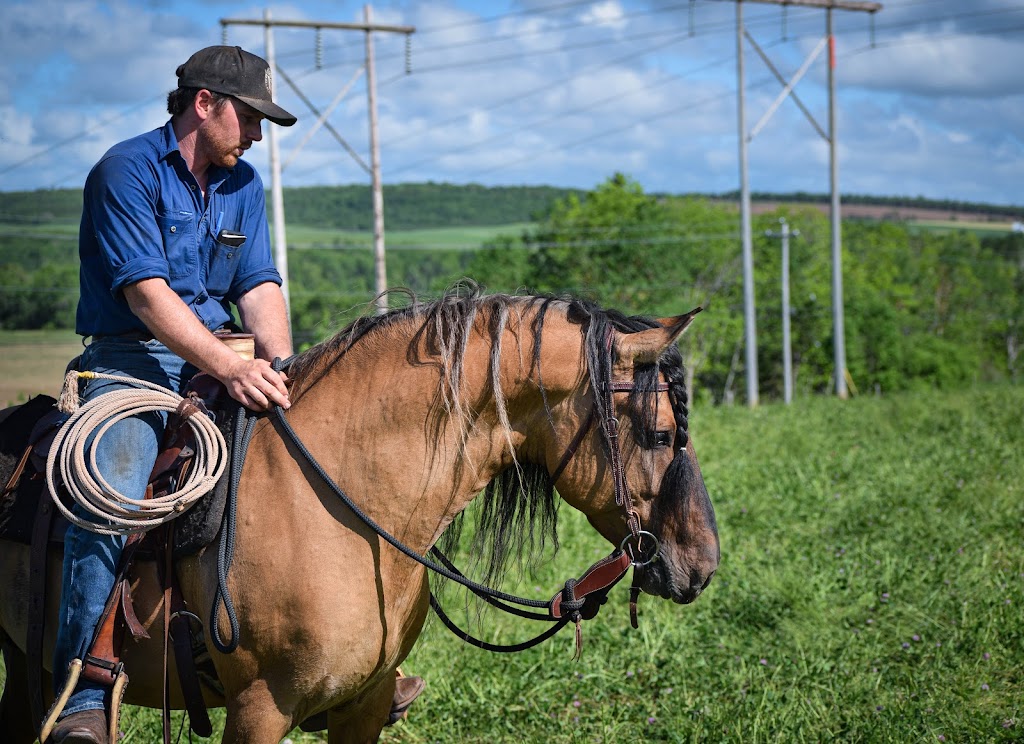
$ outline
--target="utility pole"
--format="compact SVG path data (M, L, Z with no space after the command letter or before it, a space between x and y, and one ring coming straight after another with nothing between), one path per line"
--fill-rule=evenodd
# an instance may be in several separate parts
M799 231L791 231L785 218L780 218L781 231L777 233L768 230L765 235L770 238L781 238L781 286L783 346L784 396L784 401L787 405L792 402L793 390L792 355L790 325L790 286L789 282L790 264L790 236L799 236Z
M384 293L387 288L385 256L382 185L381 180L376 91L376 75L375 71L373 38L371 28L372 8L368 3L364 8L364 18L367 29L365 37L368 107L370 132L372 197L374 216L374 244L375 284L377 292L377 311L380 315L388 310L388 299Z
M743 256L747 367L748 404L752 407L757 405L756 336L754 327L753 263L750 256L750 193L748 181L747 143L753 139L787 97L791 97L803 112L820 136L829 143L830 171L832 252L832 292L835 390L838 397L845 399L847 395L841 252L841 223L837 152L837 134L835 108L835 41L832 24L832 11L836 9L874 13L882 9L881 3L850 0L736 0L737 14L737 66L739 82L738 92L741 186L741 230L743 234ZM742 5L744 1L787 6L792 5L826 9L826 34L790 81L786 81L762 49L744 27L742 17ZM759 122L748 133L745 126L744 97L744 37L783 86L782 91ZM795 93L794 87L826 45L828 49L828 98L829 120L826 134Z
M738 113L740 182L741 186L741 221L744 303L747 400L748 406L752 408L757 406L759 402L755 299L751 225L751 202L748 173L748 138L746 134L745 93L745 70L743 50L743 41L742 0L738 0L736 8L737 14L737 39Z
M271 197L273 220L274 252L275 263L282 278L282 288L286 309L286 314L290 327L290 299L286 233L278 135L277 126L267 126L271 176ZM264 31L265 53L269 67L272 71L275 66L275 51L270 9L264 9L265 26Z
M364 23L340 23L321 21L275 21L270 19L270 11L265 11L263 20L224 18L220 20L225 41L228 25L264 26L268 63L295 91L312 112L319 117L316 126L324 124L349 152L359 165L370 172L373 192L375 286L378 313L387 311L387 300L383 293L387 290L385 259L383 208L376 95L376 83L372 34L376 32L405 33L407 40L416 27L372 23L371 5L364 5ZM273 57L272 27L306 28L317 31L318 40L322 29L361 31L366 35L366 63L371 159L371 166L367 166L332 128L325 124L327 116L339 102L345 91L340 93L326 113L319 112L283 71L276 67ZM279 157L276 153L276 132L270 127L272 195L274 215L275 255L280 257L285 251L283 200L275 195L281 191ZM283 260L278 259L278 267L287 288L287 258L285 253ZM299 145L300 150L308 138Z

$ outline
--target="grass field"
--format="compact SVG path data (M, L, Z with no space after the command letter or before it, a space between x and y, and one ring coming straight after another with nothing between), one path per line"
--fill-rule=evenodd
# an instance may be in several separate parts
M465 250L478 249L483 242L492 240L498 235L518 236L532 224L530 222L497 226L440 228L412 230L388 230L386 238L387 247L393 249ZM373 232L315 228L304 226L288 226L287 241L290 249L350 249L373 250Z
M43 393L56 397L59 393L63 382L63 373L69 361L81 353L82 347L80 339L73 331L0 331L0 407L22 403L31 395Z
M433 618L404 668L429 680L408 721L384 732L387 742L801 742L996 742L1024 740L1024 435L1024 386L851 400L801 399L790 407L699 409L691 417L693 437L718 517L722 546L722 568L698 602L685 608L648 597L641 598L639 631L629 629L626 587L617 587L600 616L585 625L583 659L575 663L569 630L536 650L500 656L462 645ZM567 507L561 511L562 552L513 588L544 598L610 548ZM490 640L522 640L536 630L485 611L475 625ZM130 709L124 742L158 741L158 713ZM295 732L290 736L295 743L327 740Z

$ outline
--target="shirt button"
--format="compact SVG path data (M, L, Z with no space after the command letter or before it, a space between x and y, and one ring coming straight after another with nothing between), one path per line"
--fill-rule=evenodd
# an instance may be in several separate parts
M208 295L204 292L197 296L196 301L195 299L196 304L203 304L208 299Z
M177 232L176 231L176 226L171 226L170 228L170 232L173 233Z

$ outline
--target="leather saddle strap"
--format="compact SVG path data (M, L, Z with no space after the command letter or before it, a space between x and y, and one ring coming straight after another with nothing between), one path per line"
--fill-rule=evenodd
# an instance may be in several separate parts
M30 554L29 601L26 654L30 713L36 726L41 726L45 715L43 681L43 654L48 552L48 539L55 512L54 506L48 494L42 492L38 503L32 531Z
M28 462L33 449L33 444L26 447L13 472L3 490L0 496L5 498L17 489L18 484Z
M126 590L127 574L143 536L137 532L128 538L120 558L113 587L100 618L90 647L83 661L82 675L91 681L111 688L115 682L121 667L120 656L126 624L126 617L131 613L133 630L141 627L134 615L134 610L126 599L130 599L130 590Z
M192 731L204 738L212 735L212 724L209 718L192 652L191 633L186 608L173 562L174 525L171 521L162 535L164 542L163 549L164 555L162 575L164 608L164 694L163 731L165 744L170 743L170 695L169 652L172 645L178 679Z

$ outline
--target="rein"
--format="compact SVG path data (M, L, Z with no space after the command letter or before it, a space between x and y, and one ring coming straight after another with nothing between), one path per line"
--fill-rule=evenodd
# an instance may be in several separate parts
M657 559L659 550L658 538L642 529L625 477L618 437L618 424L612 403L613 393L634 391L633 382L616 382L606 379L601 386L605 398L607 415L601 418L600 425L609 445L616 504L623 508L630 533L610 555L589 567L578 579L569 578L562 589L547 601L520 597L488 587L464 576L436 546L430 550L431 560L398 540L363 511L326 472L290 425L283 408L275 406L272 411L283 433L332 492L367 526L394 548L431 571L464 587L497 609L528 619L555 623L551 627L530 640L510 645L497 645L476 638L456 625L443 610L432 591L429 603L444 625L462 640L484 650L503 652L516 652L533 647L556 634L571 620L576 624L576 657L582 653L581 621L593 618L607 599L608 592L633 567L634 571L633 593L630 600L632 626L637 627L635 611L639 580L637 574ZM237 489L246 450L257 416L242 407L236 427L227 512L218 555L218 587L211 615L212 640L220 652L230 653L238 646L239 628L227 588L227 574L233 555ZM553 484L561 475L598 417L596 403L570 443L551 477ZM220 639L218 620L218 603L223 603L231 625L232 639L226 643ZM273 368L278 371L285 368L291 360L274 359ZM605 346L610 361L612 336L609 330ZM658 383L656 390L661 393L669 389L667 383ZM649 540L654 546L645 551L643 543ZM543 613L520 608L548 611Z

